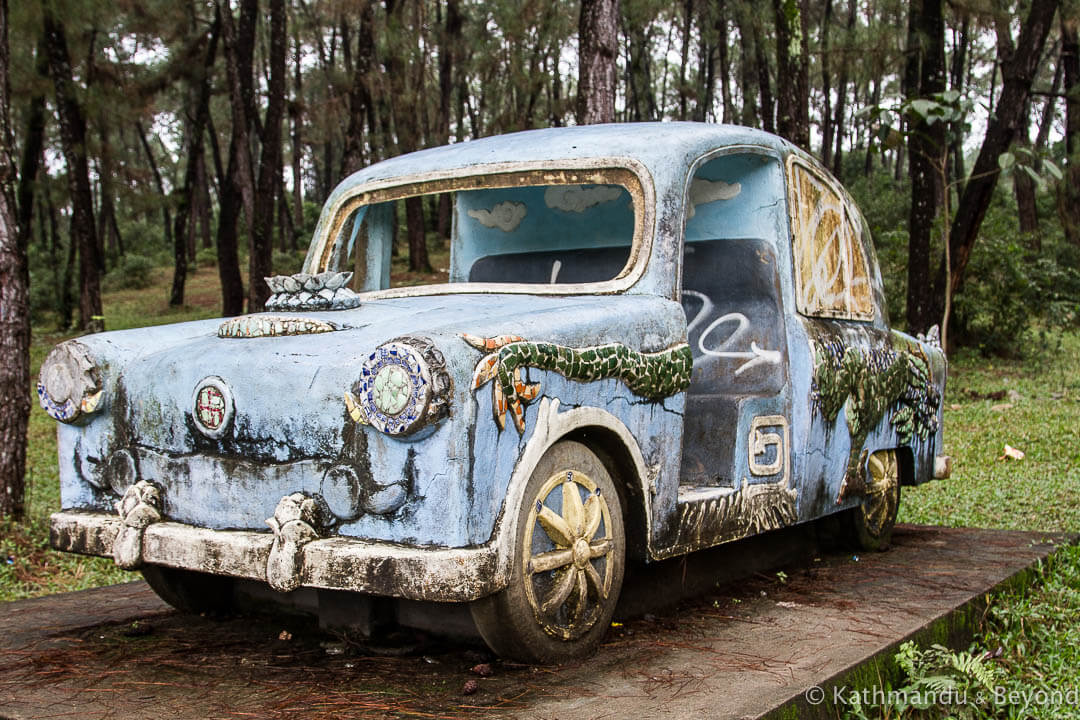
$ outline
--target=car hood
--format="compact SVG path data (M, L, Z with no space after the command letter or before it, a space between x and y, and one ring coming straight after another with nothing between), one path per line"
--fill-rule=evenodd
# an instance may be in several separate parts
M555 298L515 295L446 295L373 300L351 310L330 312L262 313L245 316L244 327L255 328L287 318L294 332L308 327L308 334L253 337L218 337L222 319L81 337L102 370L105 399L99 421L109 418L113 437L122 443L149 447L171 454L202 452L274 462L333 456L342 445L342 432L349 421L343 395L358 379L361 365L380 344L407 335L429 338L444 356L453 387L450 403L451 419L471 396L470 379L482 353L461 339L464 332L481 338L508 334L581 348L616 341L642 352L658 351L683 340L685 320L678 303L649 296L592 296ZM219 378L230 390L235 408L233 428L222 438L210 438L197 430L191 416L196 387L209 377Z

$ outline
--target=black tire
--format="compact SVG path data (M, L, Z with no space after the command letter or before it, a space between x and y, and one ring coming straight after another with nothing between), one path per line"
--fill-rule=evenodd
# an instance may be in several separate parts
M586 446L574 441L561 441L550 447L536 466L525 489L518 512L519 522L512 555L510 584L502 591L471 604L472 616L484 640L500 656L530 663L558 663L594 652L605 635L617 603L625 568L625 536L621 504L616 488L604 464ZM577 497L577 505L564 508L563 500Z
M850 512L850 528L852 541L855 547L867 552L884 551L889 547L898 511L900 499L900 467L896 450L884 450L873 453L867 461L867 491L861 504Z
M154 565L147 565L140 569L143 577L158 596L169 605L182 612L220 616L231 614L234 609L234 582L232 578L193 571Z

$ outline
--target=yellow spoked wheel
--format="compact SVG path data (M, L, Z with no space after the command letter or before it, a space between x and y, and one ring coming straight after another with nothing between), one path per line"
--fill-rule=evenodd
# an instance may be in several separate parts
M874 551L887 549L890 543L900 501L900 469L896 450L886 450L873 453L867 461L867 491L860 506L853 511L853 533L856 544L864 550Z
M523 496L510 584L504 591L473 604L473 616L484 639L499 654L531 662L557 662L588 653L598 645L611 620L623 579L625 542L620 500L606 467L586 446L570 441L561 441L550 448L534 471Z

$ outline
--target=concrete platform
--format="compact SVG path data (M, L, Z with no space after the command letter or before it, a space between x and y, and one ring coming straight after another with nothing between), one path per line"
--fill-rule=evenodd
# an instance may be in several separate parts
M833 686L851 685L856 673L874 669L906 638L966 644L988 591L1028 580L1031 566L1074 538L1032 533L900 526L891 551L870 556L818 552L813 535L804 530L731 545L639 572L623 607L630 614L651 610L615 626L597 656L558 669L523 666L493 660L482 647L402 633L373 648L327 634L303 620L216 620L173 613L142 582L0 605L0 718L352 718L357 717L694 718L836 717L828 703L809 704L806 691L816 686L830 699ZM656 596L668 599L704 588L711 591L666 610L656 610ZM730 584L732 566L754 573ZM486 662L492 674L484 676L473 669ZM786 562L783 579L776 574L778 561ZM464 694L473 680L477 692Z

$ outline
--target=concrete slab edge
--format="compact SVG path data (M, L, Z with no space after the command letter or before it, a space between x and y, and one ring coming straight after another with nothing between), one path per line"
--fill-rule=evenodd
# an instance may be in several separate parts
M979 622L988 609L993 597L1001 593L1030 585L1034 582L1039 561L1045 562L1065 547L1080 544L1080 534L1047 533L1047 545L1053 549L1036 559L1027 566L911 633L867 656L858 662L824 680L816 686L822 690L822 701L814 705L808 701L807 692L811 686L800 688L781 704L759 716L757 720L836 720L843 717L844 706L839 706L834 700L838 688L848 692L873 687L884 687L886 681L894 688L902 676L893 656L904 642L913 641L921 647L936 643L954 650L965 650L973 640Z

